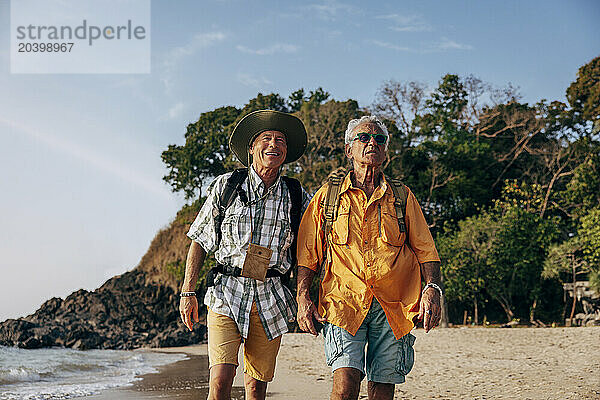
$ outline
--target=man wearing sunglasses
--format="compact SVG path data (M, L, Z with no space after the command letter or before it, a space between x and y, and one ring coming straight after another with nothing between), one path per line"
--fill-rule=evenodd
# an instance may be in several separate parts
M441 313L440 260L430 232L420 207L411 191L403 185L404 205L400 208L394 193L400 193L382 173L382 166L386 158L389 136L385 125L373 115L349 121L345 136L345 152L354 167L339 183L336 218L328 226L324 210L330 205L331 181L322 187L312 199L301 221L298 243L298 312L297 319L300 329L317 334L314 321L323 322L326 358L333 371L333 386L331 399L358 399L361 379L368 377L368 399L393 399L395 385L404 382L414 363L414 336L410 333L415 325L414 319L422 319L426 332L438 325ZM321 272L318 309L314 305L309 296L310 286L316 272ZM421 280L425 280L425 287L421 290Z

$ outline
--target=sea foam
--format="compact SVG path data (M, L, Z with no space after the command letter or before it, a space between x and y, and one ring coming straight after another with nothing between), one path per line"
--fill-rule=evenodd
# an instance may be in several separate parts
M57 348L28 350L10 347L0 347L0 400L25 399L29 400L48 399L64 399L95 394L105 389L130 385L138 375L157 372L157 367L187 358L184 354L170 354L147 351L95 350L80 351L71 349Z

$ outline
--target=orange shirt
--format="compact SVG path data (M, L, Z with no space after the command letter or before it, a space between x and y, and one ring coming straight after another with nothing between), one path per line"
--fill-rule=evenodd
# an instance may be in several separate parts
M421 288L420 263L440 260L422 211L413 193L409 190L405 215L410 245L405 245L406 233L400 233L395 210L393 193L383 176L379 185L368 201L364 192L351 184L349 173L341 185L338 215L332 226L328 248L327 260L323 267L319 296L318 312L329 322L346 330L354 336L367 314L374 295L381 304L396 338L401 338L415 326L412 320L418 313ZM317 272L323 260L324 222L324 204L328 185L324 185L316 193L303 216L299 230L297 254L298 264Z

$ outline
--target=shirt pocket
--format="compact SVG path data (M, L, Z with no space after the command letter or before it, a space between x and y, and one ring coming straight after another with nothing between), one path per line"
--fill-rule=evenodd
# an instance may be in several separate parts
M401 234L393 203L384 205L381 210L381 237L383 241L389 245L396 247L399 247L403 245L405 238L405 234L403 231Z
M245 234L246 229L242 229L245 221L239 215L231 214L225 216L221 224L221 241L220 246L226 245L228 243L232 243L236 247L241 249L243 242L242 238L246 235ZM248 234L249 237L249 231Z
M342 201L339 206L337 218L332 225L331 240L334 244L343 245L347 244L348 240L349 229L349 225L350 209L349 205Z

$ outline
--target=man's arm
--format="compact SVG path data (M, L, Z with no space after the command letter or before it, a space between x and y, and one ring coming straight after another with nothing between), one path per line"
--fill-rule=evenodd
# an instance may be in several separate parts
M206 256L206 253L202 246L195 241L192 241L188 253L186 263L185 275L182 287L182 292L190 291L194 291L197 281L200 268L202 265ZM198 313L198 302L196 297L180 297L180 311L181 319L191 332L194 322L199 322Z
M441 316L441 297L439 291L433 287L429 287L423 294L421 299L419 311L419 320L423 319L423 325L426 332L432 329L439 324ZM435 284L441 287L440 261L434 261L421 264L421 274L426 284L431 283Z
M316 273L312 270L303 266L298 266L297 287L297 296L298 308L297 319L299 327L302 331L309 332L314 335L318 335L313 322L313 318L320 322L325 322L325 318L321 317L318 313L316 308L310 297L310 288Z

